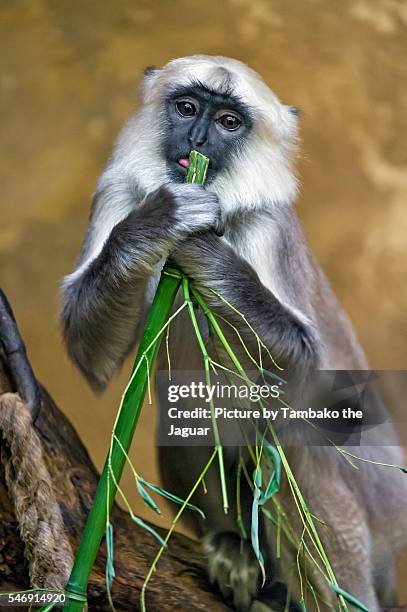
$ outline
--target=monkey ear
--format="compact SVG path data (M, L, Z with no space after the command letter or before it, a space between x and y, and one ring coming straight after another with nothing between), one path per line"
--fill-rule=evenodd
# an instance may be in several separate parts
M289 112L298 117L299 115L300 117L301 112L299 108L294 106L288 106L288 108Z
M274 126L274 130L279 133L280 137L287 142L297 139L298 127L298 122L299 108L289 105L281 104L279 114L276 121Z
M144 77L142 81L141 88L143 98L145 103L147 101L152 97L155 86L156 78L162 70L154 66L147 66L144 70Z
M159 69L155 66L148 66L146 67L145 67L143 72L145 77L147 77L151 76L159 71Z

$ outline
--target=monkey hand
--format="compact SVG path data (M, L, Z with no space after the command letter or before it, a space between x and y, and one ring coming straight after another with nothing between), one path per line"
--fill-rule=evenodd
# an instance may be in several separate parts
M211 231L197 234L189 237L180 244L175 251L171 253L171 257L182 270L195 281L201 287L208 287L217 288L219 282L226 278L230 277L239 267L240 259L228 244ZM249 267L247 263L245 267Z
M205 190L202 186L190 184L178 184L170 183L162 186L147 196L141 207L146 213L152 215L156 214L157 220L161 227L166 224L169 231L175 233L177 238L183 239L193 234L209 231L222 232L221 212L217 195Z

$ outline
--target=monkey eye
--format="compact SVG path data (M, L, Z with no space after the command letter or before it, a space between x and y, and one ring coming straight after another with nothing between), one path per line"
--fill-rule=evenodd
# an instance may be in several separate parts
M197 105L193 100L189 99L180 99L175 102L175 106L177 111L180 116L185 117L191 117L197 114L198 110Z
M234 131L238 129L242 124L242 119L236 114L229 112L220 115L216 120L220 125L224 129L230 131Z

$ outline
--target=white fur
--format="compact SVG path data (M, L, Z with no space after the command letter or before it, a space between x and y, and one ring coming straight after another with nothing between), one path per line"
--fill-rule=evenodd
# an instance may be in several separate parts
M292 163L295 155L297 142L297 119L287 106L282 104L257 73L241 62L229 58L198 55L174 60L146 78L143 90L144 107L139 114L156 112L156 105L161 103L170 84L187 86L197 80L209 87L217 87L224 78L226 70L231 77L231 86L234 94L254 111L254 125L243 153L235 158L231 168L219 174L208 189L214 192L219 196L223 209L229 212L237 207L254 208L266 204L292 202L296 194L297 184ZM136 152L133 151L141 165L138 170L145 168L147 177L152 177L146 165L151 161L147 159L145 165ZM151 162L156 163L157 158Z
M96 202L85 247L78 268L65 279L64 286L69 285L79 277L94 258L98 256L113 227L124 218L138 203L128 186L136 183L141 196L147 194L169 180L166 171L166 163L162 151L162 136L157 119L159 110L168 91L169 85L190 85L198 80L209 87L215 87L224 80L226 70L230 77L233 93L254 111L254 124L243 152L236 156L230 168L220 173L208 188L219 197L221 207L226 213L241 208L256 208L260 206L291 203L296 194L297 182L292 168L297 142L297 123L295 115L281 103L256 72L237 60L227 58L198 55L172 60L162 68L145 77L142 89L143 102L137 114L129 120L120 133L113 155L97 185Z

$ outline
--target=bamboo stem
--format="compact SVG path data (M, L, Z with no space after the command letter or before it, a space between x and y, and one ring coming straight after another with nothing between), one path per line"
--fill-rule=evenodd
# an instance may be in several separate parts
M161 342L163 331L169 318L172 307L181 282L181 275L173 271L167 274L165 265L149 314L134 365L132 378L124 394L118 415L113 430L113 440L100 478L92 507L89 514L66 589L68 599L67 612L82 612L85 604L88 582L106 527L119 483L141 411L146 392L149 387L149 376L153 368ZM186 181L203 184L209 160L204 156L194 151L190 154L190 161Z
M149 367L145 357L147 349L156 335L156 331L162 328L168 319L174 300L180 285L180 280L163 274L161 278L144 332L135 363L137 372L126 392L120 413L114 431L114 436L118 438L122 446L128 452L141 411L148 384ZM69 581L66 590L68 597L70 593L80 597L86 598L87 587L89 578L106 526L107 516L112 506L115 497L117 486L110 478L110 469L114 473L116 482L120 481L126 459L119 445L114 441L101 475L92 507L88 517ZM65 609L69 612L79 612L83 611L84 601L70 599ZM148 360L150 364L154 363L160 344L161 337L148 351Z

